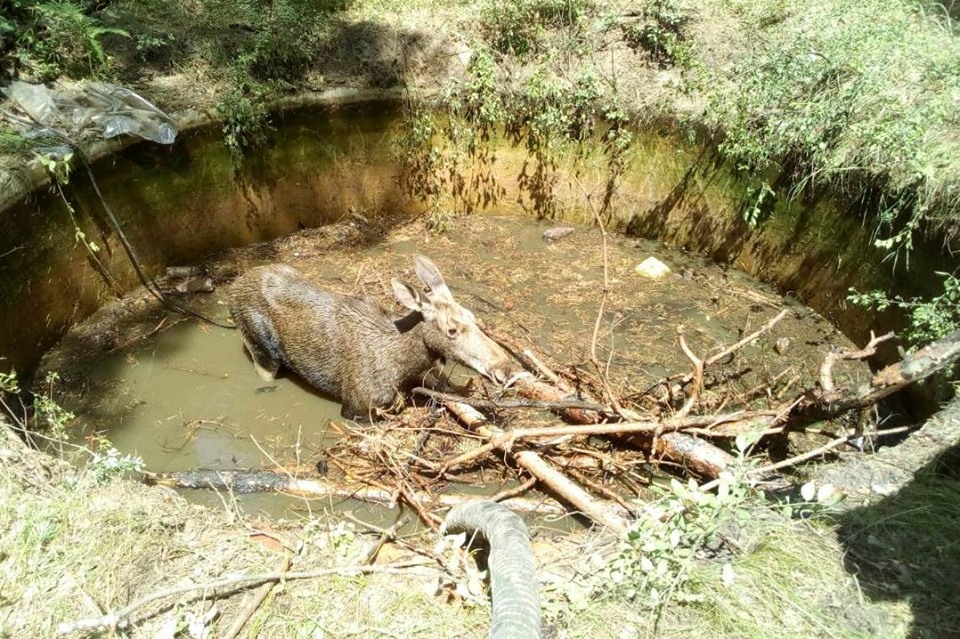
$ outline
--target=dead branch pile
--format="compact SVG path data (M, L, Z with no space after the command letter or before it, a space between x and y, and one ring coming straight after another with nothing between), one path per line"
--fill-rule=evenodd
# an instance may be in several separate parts
M711 378L709 399L705 394L708 376L718 362L729 366L743 347L756 341L786 315L785 309L735 344L703 355L692 351L679 327L676 344L690 362L690 369L663 378L643 392L620 398L606 377L604 367L594 359L594 368L553 366L535 349L492 327L484 329L516 357L525 370L507 391L471 385L465 393L450 394L417 387L413 393L425 403L373 425L337 423L342 436L340 443L323 451L330 478L290 473L218 473L154 476L154 481L181 486L215 485L236 490L269 489L325 498L350 497L411 507L428 526L437 530L441 519L435 511L457 503L449 484L499 486L494 500L507 500L518 509L556 510L553 502L520 497L534 488L593 522L619 530L636 514L634 502L656 470L714 480L735 461L732 449L752 455L765 455L767 443L792 431L804 431L825 441L802 453L755 468L749 476L759 480L780 469L830 453L857 438L876 438L886 433L866 427L872 406L881 398L960 359L960 332L930 345L875 373L869 384L856 388L837 387L832 370L838 360L865 360L893 334L872 337L863 350L825 353L818 386L786 393L781 378L745 393L724 389L723 376ZM859 418L822 423L853 411Z

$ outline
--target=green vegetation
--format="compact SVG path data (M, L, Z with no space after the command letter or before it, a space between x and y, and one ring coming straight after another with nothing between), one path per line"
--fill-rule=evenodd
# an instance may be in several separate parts
M522 57L543 52L548 46L548 34L551 29L571 29L577 26L588 6L588 0L482 0L482 33L496 52Z
M872 291L862 294L852 290L849 296L850 302L880 311L893 307L905 311L910 321L904 336L910 345L921 346L944 337L960 329L960 279L951 274L941 272L936 274L943 279L943 294L928 299L919 297L904 298L900 296L889 297L881 291Z
M110 64L103 39L109 35L129 38L129 34L124 30L107 26L91 15L95 3L72 0L12 0L4 3L3 12L0 16L0 82L13 77L22 76L42 81L52 80L61 75L73 77L97 77L105 72Z
M858 575L866 595L877 601L901 597L910 600L914 619L913 637L945 637L957 634L960 629L960 611L954 606L944 606L942 602L955 600L960 592L960 545L953 534L960 522L960 484L956 472L956 448L940 463L934 463L918 472L916 479L901 491L869 507L853 509L834 518L834 522L839 528L839 537L849 551L845 563L848 571Z
M623 34L628 45L635 49L641 49L647 52L655 63L661 66L688 66L694 55L686 29L691 16L681 8L677 0L649 0L642 10L642 21L628 23L623 26Z
M698 559L708 549L724 548L723 531L731 522L742 524L752 519L752 511L745 506L750 495L749 488L732 474L726 472L721 478L716 494L699 492L694 482L688 488L676 480L672 480L670 491L654 490L660 497L651 505L659 517L641 517L632 525L626 537L624 550L607 566L609 587L622 596L659 613L666 604L688 601L691 576Z
M540 218L554 218L558 212L555 194L558 164L564 160L576 160L595 147L595 140L599 137L608 170L604 207L605 214L617 180L625 169L625 157L633 140L628 117L615 96L604 90L599 77L587 68L570 77L543 66L513 86L513 91L504 91L504 70L496 63L493 50L479 49L472 58L466 80L450 82L443 95L440 112L417 104L411 105L411 125L398 142L401 163L404 168L403 183L408 192L431 202L435 211L442 209L444 216L454 213L445 198L451 197L469 212L492 204L497 198L496 185L484 177L495 157L495 147L504 142L525 150L529 158L519 176L519 187L530 210ZM479 171L480 179L466 180L471 171Z
M786 3L776 0L727 0L724 4L743 20L746 28L762 34L712 95L707 117L726 134L719 149L747 172L759 175L786 166L794 193L831 187L873 212L879 246L892 250L912 248L914 230L941 226L954 233L960 202L956 185L960 179L960 140L957 136L956 97L960 91L960 40L951 31L951 23L915 0L869 0L853 3L814 0Z

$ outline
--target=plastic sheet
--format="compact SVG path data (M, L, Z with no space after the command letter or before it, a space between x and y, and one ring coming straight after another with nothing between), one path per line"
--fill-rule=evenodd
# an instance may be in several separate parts
M104 139L128 134L163 144L173 144L178 131L172 118L133 91L115 85L103 83L89 83L77 89L52 90L43 85L16 81L1 91L34 121L7 112L3 112L25 137L33 138L61 131L74 138L85 129L95 128Z

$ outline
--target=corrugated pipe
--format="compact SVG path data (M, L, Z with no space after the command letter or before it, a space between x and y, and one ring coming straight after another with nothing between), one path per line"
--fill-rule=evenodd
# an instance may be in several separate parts
M541 639L541 625L539 597L534 560L526 525L520 517L501 504L487 501L474 501L457 505L448 514L442 528L443 533L465 532L484 536L490 547L488 563L492 594L492 622L489 635L491 639Z

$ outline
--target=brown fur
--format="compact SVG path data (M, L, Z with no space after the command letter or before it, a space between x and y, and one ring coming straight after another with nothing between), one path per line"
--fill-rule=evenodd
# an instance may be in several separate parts
M291 369L311 385L341 401L344 417L362 417L393 404L399 392L404 392L422 379L439 360L453 359L502 384L513 371L508 355L478 328L472 313L455 302L435 264L424 256L415 257L415 270L425 287L424 293L393 279L394 296L411 312L404 317L392 317L374 298L343 295L321 289L288 265L271 265L254 268L238 278L231 289L231 311L242 338L258 372L265 379L273 379L281 366Z

